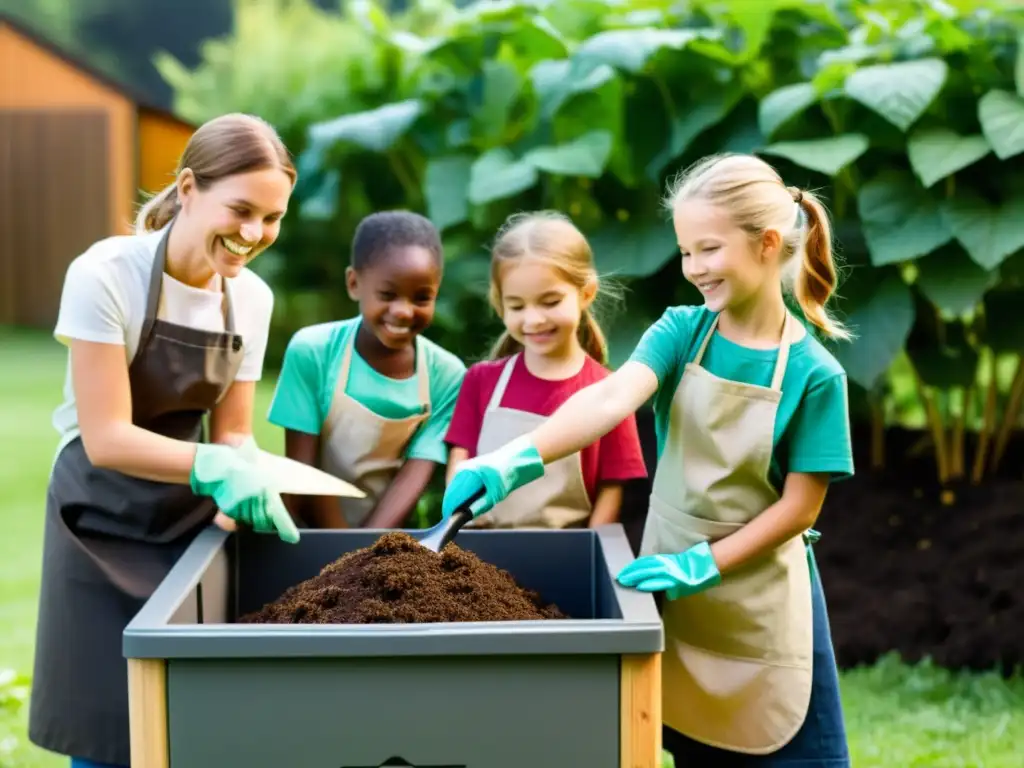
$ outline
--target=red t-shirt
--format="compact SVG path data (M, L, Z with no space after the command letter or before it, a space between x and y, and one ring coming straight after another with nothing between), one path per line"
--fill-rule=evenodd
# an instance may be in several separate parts
M619 482L648 477L639 439L635 416L631 414L608 434L580 451L582 472L586 488L592 503L596 500L598 485L603 482ZM579 373L570 378L557 381L537 378L528 369L521 354L514 366L500 405L506 408L521 410L548 417L571 396L579 390L608 376L610 371L588 355ZM467 450L471 457L475 456L484 414L508 358L474 364L468 370L463 381L446 438L449 445Z

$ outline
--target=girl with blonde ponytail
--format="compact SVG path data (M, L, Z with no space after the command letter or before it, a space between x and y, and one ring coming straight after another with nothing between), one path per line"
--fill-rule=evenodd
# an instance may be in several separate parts
M574 395L532 432L463 463L448 483L441 511L446 516L470 501L473 514L486 520L489 509L543 481L547 467L598 439L653 396L659 455L639 557L616 574L620 586L661 596L665 638L662 671L662 743L678 765L848 768L850 763L825 600L811 546L817 535L813 530L831 482L853 474L846 377L843 368L810 330L841 341L849 334L825 309L837 280L827 213L814 195L785 184L774 169L755 155L729 155L708 157L679 175L668 196L683 277L701 291L702 305L670 307L644 335L628 361L615 372ZM788 311L784 293L794 292L802 318Z
M500 230L492 250L490 303L505 325L505 331L492 348L491 359L468 368L446 439L451 448L449 477L462 462L510 443L539 425L576 392L607 377L607 341L591 310L601 288L589 243L567 217L552 211L513 215ZM471 526L564 528L600 525L618 520L625 481L647 477L634 416L628 413L604 435L549 466L542 479L509 498Z

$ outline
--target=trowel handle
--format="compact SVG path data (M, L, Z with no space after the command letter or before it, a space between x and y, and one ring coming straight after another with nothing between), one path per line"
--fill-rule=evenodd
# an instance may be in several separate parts
M482 488L460 505L453 514L453 516L462 513L469 514L471 519L480 513L477 507L477 502L485 499L486 495L486 489Z

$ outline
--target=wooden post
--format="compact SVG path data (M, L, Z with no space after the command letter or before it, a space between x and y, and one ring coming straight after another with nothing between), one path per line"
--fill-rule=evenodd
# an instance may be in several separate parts
M625 655L621 657L620 720L621 768L661 768L662 750L661 653L643 655Z
M168 712L167 707L166 661L161 659L128 659L129 710L130 724L131 758L132 768L169 768Z

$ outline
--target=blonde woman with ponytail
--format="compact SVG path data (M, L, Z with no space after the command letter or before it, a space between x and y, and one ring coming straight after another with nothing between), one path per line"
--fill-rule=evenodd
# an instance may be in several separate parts
M271 289L247 266L276 240L296 176L287 151L270 125L253 116L230 114L206 122L189 138L173 183L142 207L135 234L104 238L74 258L67 269L54 335L69 350L63 400L52 421L60 436L46 496L41 590L28 736L39 747L71 757L71 768L128 766L131 758L126 671L120 642L123 630L196 535L214 522L230 530L238 523L291 543L299 534L280 497L258 468L251 436L255 385L261 376L273 304Z
M577 392L608 377L606 339L591 310L601 288L588 242L567 217L549 211L512 216L499 232L492 250L490 302L507 329L493 347L490 360L470 367L463 382L446 439L450 447L449 478L462 462L508 445L545 422L554 411ZM634 415L629 412L592 441L579 445L548 467L543 479L512 494L469 526L511 528L558 528L594 526L616 521L619 517L624 482L647 477Z
M488 509L544 478L547 467L600 438L653 396L659 456L640 555L617 575L620 586L656 594L661 601L666 643L662 667L663 744L680 765L846 768L850 765L825 599L810 545L830 482L853 475L846 374L809 328L839 341L849 334L825 309L837 280L828 215L813 194L786 186L775 170L756 156L730 154L703 159L674 180L667 201L680 251L682 275L702 292L703 305L670 307L643 336L628 362L611 375L578 392L532 432L461 464L449 483L442 506L445 515L476 498L470 509L486 518ZM793 292L803 321L788 311L783 294Z

